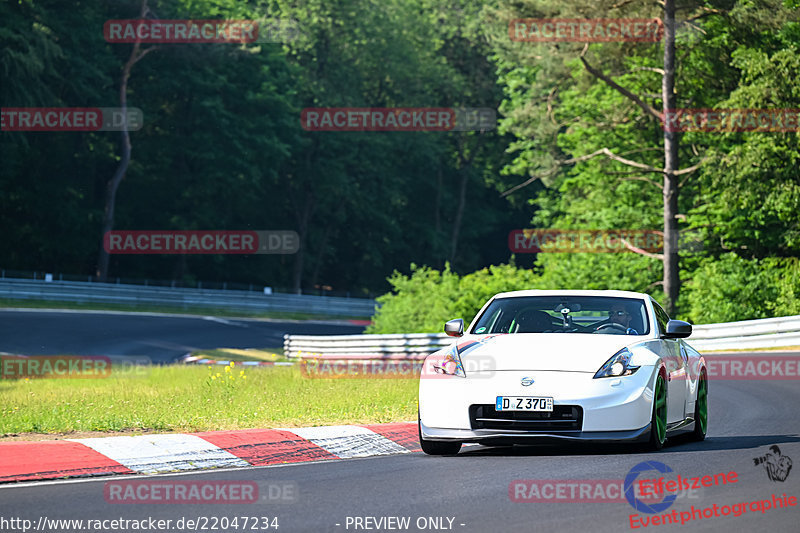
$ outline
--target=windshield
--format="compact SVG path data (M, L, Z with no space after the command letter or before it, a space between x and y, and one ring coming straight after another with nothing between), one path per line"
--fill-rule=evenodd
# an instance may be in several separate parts
M626 335L646 335L651 331L644 300L633 298L600 297L590 296L532 296L523 297L500 298L493 301L482 314L471 333L476 334L525 333L584 333Z

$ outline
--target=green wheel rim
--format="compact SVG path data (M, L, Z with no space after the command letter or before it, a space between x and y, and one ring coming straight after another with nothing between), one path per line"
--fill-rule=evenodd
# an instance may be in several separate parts
M704 435L707 430L707 382L704 375L701 375L698 386L698 392L697 401L698 421L700 425L700 429Z
M659 376L656 383L655 396L655 404L654 408L655 416L656 435L659 443L664 443L666 436L666 413L667 409L666 402L666 390L663 376Z

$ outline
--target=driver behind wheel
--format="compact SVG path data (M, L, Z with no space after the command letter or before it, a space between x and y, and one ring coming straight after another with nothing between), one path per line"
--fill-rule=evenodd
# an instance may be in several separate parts
M630 327L631 315L624 305L615 303L612 306L610 313L610 322L618 324L626 328Z
M631 327L632 314L623 303L613 303L609 312L609 319L596 330L605 329L609 326L624 329L627 334L639 334L636 330Z

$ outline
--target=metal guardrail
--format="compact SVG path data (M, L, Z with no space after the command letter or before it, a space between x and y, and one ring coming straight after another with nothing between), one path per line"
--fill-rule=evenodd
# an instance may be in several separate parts
M77 303L103 303L165 306L186 309L219 309L244 312L288 312L341 317L369 317L373 315L376 303L370 299L350 298L287 294L265 294L251 291L178 288L106 283L63 281L52 281L4 278L0 280L0 298L25 300L30 299Z
M301 335L292 335L286 334L284 338L284 355L291 358L380 359L422 359L431 353L452 343L453 339L443 334L399 334L377 335L335 335L323 336Z
M692 335L688 340L692 346L699 350L749 349L794 346L800 345L800 315L793 316L694 326Z
M421 359L431 353L452 343L454 339L443 334L394 334L390 335L345 335L323 336L284 335L284 352L287 357L301 358L356 359ZM800 346L800 316L786 317L694 326L692 335L686 340L697 350L753 349L792 346Z

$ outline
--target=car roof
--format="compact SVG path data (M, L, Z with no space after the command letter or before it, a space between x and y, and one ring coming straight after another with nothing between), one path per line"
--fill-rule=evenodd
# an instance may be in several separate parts
M533 296L598 296L642 299L646 300L650 298L648 294L629 291L613 290L521 290L499 293L493 298L507 298Z

